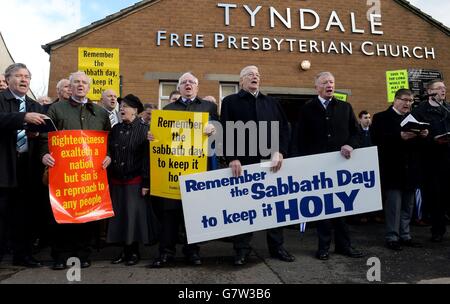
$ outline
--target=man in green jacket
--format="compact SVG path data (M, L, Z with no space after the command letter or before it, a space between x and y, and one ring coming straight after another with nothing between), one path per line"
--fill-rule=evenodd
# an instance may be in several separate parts
M70 77L70 82L72 94L68 101L64 100L50 106L47 114L53 121L58 130L97 130L110 131L111 127L109 117L105 109L93 103L86 98L90 88L90 78L83 72L75 72ZM52 256L54 260L53 269L58 270L65 269L67 259L74 256L80 258L81 267L85 268L90 266L89 256L90 252L89 246L95 231L97 231L97 222L91 222L83 224L55 224L54 241L52 245ZM43 143L41 148L42 162L45 166L52 167L55 165L55 160L48 152L48 139L45 135L42 141ZM103 162L104 170L110 164L111 160L107 155Z

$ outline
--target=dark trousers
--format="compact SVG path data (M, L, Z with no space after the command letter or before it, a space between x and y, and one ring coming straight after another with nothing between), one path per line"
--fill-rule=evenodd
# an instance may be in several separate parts
M427 203L429 207L431 215L431 232L433 236L443 236L446 231L446 220L445 216L447 210L448 211L450 195L449 196L450 191L448 190L449 184L447 183L448 177L442 175L435 171L434 174L427 174L427 176L423 191L423 198Z
M52 254L53 260L64 262L70 257L77 257L83 261L88 260L91 250L91 246L93 239L93 237L98 230L98 222L88 222L90 223L78 224L54 224L53 235Z
M269 250L269 252L273 252L277 251L277 249L283 245L284 241L283 228L282 227L276 228L266 230L266 238ZM241 234L233 237L233 247L235 251L241 251L250 252L251 248L250 243L254 233L244 233L246 234Z
M17 171L18 187L14 188L4 188L0 189L0 253L5 250L7 238L7 231L9 231L13 251L14 259L21 259L32 254L32 245L33 217L33 205L37 203L36 190L36 186L32 181L30 173L28 153L21 153L17 159Z
M9 221L9 215L8 217L9 211L9 205L11 194L11 190L6 188L0 188L0 259L6 252L7 243L9 238L7 237L8 233Z
M170 209L162 210L160 216L161 231L159 248L160 254L169 253L167 254L175 255L176 251L176 245L178 241L180 229L185 232L185 225L184 220L183 213L181 208L174 208ZM183 254L187 256L199 252L199 246L196 244L187 244L187 239L182 240L183 244Z
M317 228L319 243L319 251L328 251L330 248L332 238L331 233L332 229L334 229L335 241L335 248L338 250L344 250L350 247L351 245L349 234L349 230L344 218L342 217L327 220L317 221Z

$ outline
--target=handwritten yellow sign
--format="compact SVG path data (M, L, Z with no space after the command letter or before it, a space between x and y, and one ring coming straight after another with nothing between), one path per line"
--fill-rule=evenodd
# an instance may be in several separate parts
M120 70L119 49L113 48L92 48L80 47L78 54L78 67L80 71L84 71L92 80L90 91L87 97L92 100L97 101L101 99L101 95L104 90L113 89L118 95L120 88Z
M404 69L406 70L387 71L386 73L387 91L388 98L388 102L391 103L393 102L395 97L395 93L400 89L405 88L405 89L409 89L408 75L408 70Z

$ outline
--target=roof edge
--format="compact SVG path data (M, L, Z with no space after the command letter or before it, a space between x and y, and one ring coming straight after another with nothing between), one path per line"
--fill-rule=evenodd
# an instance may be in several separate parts
M146 6L154 4L162 0L143 0L138 2L133 5L123 9L116 13L109 15L104 18L94 22L89 25L83 27L69 34L65 35L58 39L41 46L42 49L50 55L52 48L56 46L60 45L82 36L106 25L113 22L125 17L130 14L134 13L146 7Z
M435 19L415 6L410 3L409 1L403 0L393 0L396 2L400 5L404 7L414 13L418 16L431 24L437 28L448 36L450 36L450 28L445 25L441 22Z
M63 44L97 29L101 27L117 20L146 7L146 6L154 4L163 0L143 0L139 2L116 13L109 15L102 19L94 22L84 27L79 29L74 32L61 37L61 38L41 46L46 52L50 55L52 48L59 45ZM434 26L442 32L449 36L450 36L450 28L443 24L413 5L409 1L403 0L393 0L397 3L410 11Z

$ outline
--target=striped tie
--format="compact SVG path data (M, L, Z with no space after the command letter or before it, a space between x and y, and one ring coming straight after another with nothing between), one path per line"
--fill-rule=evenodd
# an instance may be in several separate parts
M25 152L28 150L27 137L24 129L21 130L17 130L17 140L16 147L18 152L20 153ZM19 112L26 112L26 107L25 98L21 99L20 98Z
M118 123L117 115L116 115L115 111L111 111L109 114L110 124L111 122L111 127L112 127Z

